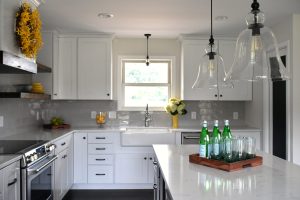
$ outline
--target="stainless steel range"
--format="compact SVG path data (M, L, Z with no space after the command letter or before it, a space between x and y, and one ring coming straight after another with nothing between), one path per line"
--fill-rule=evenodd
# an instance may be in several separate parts
M54 154L55 145L47 142L48 141L24 140L2 140L0 143L0 154L22 154L23 156L21 163L21 184L22 200L49 200L53 199L54 169L54 160L58 158Z

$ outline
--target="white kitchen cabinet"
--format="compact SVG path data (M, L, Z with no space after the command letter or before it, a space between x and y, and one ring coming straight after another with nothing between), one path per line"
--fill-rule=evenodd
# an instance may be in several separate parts
M116 172L115 181L117 183L153 183L153 162L154 156L153 154L141 153L129 153L127 154L120 154L116 155L116 163L115 168Z
M96 38L79 38L78 41L78 99L101 99L105 100L107 99L111 99L111 52L111 48L112 44L110 39Z
M183 40L182 43L181 74L182 72L181 81L182 81L181 88L181 98L184 100L218 100L218 89L211 89L203 88L191 89L197 77L198 73L199 65L201 61L202 57L205 53L204 50L208 44L208 40Z
M252 100L252 82L241 81L233 84L234 88L219 88L219 100L230 101L230 100L235 101L235 100L244 101L248 101ZM229 70L233 62L234 58L234 54L235 50L236 42L235 40L218 40L218 44L219 54L223 57L224 63L225 66L227 71ZM221 77L223 76L219 76L219 81L223 81ZM220 71L219 69L219 73L222 73L221 69Z
M88 152L87 133L81 133L77 132L79 133L74 133L74 183L87 183L88 181L88 173L87 175L88 169Z
M55 161L55 169L54 194L54 200L61 200L67 192L69 188L68 189L69 184L68 186L69 166L68 158L69 154L69 150L68 148L66 149L57 155L58 157Z
M77 37L60 37L58 43L58 65L54 65L53 72L53 99L77 99Z
M74 169L73 160L73 136L74 135L70 134L54 142L56 146L55 153L58 158L55 160L54 165L54 174L55 172L54 179L54 200L61 200L67 192L71 187L73 183L73 167Z
M18 161L14 163L13 163L6 167L0 170L0 200L20 200L20 194L21 196L20 187L21 187L20 182L20 162Z
M192 88L193 84L197 77L199 66L201 59L205 52L204 51L208 44L208 40L196 40L182 40L182 62L181 67L182 75L181 82L182 80L181 94L181 98L185 100L203 100L240 101L245 101L252 100L252 83L241 82L234 84L234 88L221 88L221 87L214 89L205 88L195 89ZM235 48L235 41L227 39L221 39L219 40L215 40L215 44L218 48L219 54L223 56L225 67L228 70L231 66L233 60ZM219 70L219 74L218 79L222 81L223 76L220 75L223 71Z

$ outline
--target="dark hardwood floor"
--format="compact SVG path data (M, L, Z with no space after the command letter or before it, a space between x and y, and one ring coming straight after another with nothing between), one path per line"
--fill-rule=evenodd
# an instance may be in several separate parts
M153 190L70 190L63 199L64 200L153 200Z

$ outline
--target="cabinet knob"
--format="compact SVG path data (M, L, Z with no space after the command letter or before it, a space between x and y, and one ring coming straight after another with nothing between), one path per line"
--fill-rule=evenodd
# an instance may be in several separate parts
M147 160L147 157L144 157L144 160Z
M83 137L84 141L86 138L87 137Z
M152 157L148 158L151 160L152 160Z
M222 93L220 96L221 97L223 97Z
M110 96L109 92L108 94L107 92L107 96Z
M217 97L219 95L216 94L213 96Z
M55 96L57 96L57 93L52 94Z

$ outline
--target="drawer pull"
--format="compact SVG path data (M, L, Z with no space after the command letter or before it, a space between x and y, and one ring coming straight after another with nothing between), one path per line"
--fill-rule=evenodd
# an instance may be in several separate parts
M96 150L106 150L106 148L96 148Z
M102 174L94 174L97 176L105 176L107 174L104 173Z
M68 155L65 155L61 158L65 159L67 156Z
M106 140L105 139L107 138L105 137L96 137L96 139Z
M60 145L62 146L66 145L66 142L64 142Z
M14 178L14 180L12 182L8 183L8 186L15 185L13 184L17 183L17 178Z
M107 159L94 159L97 161L105 161Z

